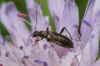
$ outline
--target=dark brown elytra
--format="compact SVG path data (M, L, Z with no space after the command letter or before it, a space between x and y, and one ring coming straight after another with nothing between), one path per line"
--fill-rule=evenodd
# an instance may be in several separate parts
M56 44L65 48L73 48L73 44L72 39L71 41L68 37L61 34L65 29L68 30L65 28L66 27L62 28L61 32L59 33L51 31L48 31L48 28L47 31L35 31L32 36L33 37L41 37L41 39L44 39L44 37L47 41L52 42Z

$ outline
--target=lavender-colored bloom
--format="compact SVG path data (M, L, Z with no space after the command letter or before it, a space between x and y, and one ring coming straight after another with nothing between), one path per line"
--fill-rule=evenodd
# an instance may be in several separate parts
M36 41L35 42L36 38L32 38L30 35L33 31L37 30L38 31L43 30L45 31L47 27L50 27L48 22L49 17L47 16L43 16L40 6L33 0L26 0L27 8L31 20L32 30L34 30L30 32L26 27L24 23L24 19L18 17L18 13L19 13L15 6L13 2L5 3L3 4L0 9L0 18L5 26L9 32L12 40L13 40L13 43L8 42L4 42L6 43L5 46L2 46L2 42L3 40L1 36L0 39L0 54L1 52L0 60L0 64L2 63L3 65L8 66L25 66L23 65L32 66L72 66L98 66L99 64L99 59L97 62L96 59L96 57L98 53L98 38L100 34L100 21L99 23L100 16L96 14L98 14L100 9L96 5L96 3L97 5L99 0L89 0L88 6L86 10L86 12L84 16L81 28L81 33L82 35L79 41L79 35L77 31L78 27L78 20L79 22L78 15L78 9L74 1L75 0L48 0L48 4L51 14L54 18L57 30L57 32L61 32L59 31L64 27L66 27L71 34L73 43L75 48L71 49L67 49L62 47L57 46L51 47L51 44L53 44L49 42L44 39L37 42ZM68 36L70 38L67 32L63 31L65 32L63 34ZM7 57L5 57L5 53L7 54L6 55ZM10 52L10 56L9 53L8 53L6 53L7 52ZM21 62L24 60L24 63ZM28 46L26 45L28 42ZM47 51L44 50L47 49ZM19 50L22 49L24 50ZM95 60L96 62L95 64Z

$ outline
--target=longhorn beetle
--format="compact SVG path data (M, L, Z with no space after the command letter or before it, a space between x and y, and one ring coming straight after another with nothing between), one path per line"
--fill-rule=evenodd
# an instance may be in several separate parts
M73 48L73 44L71 35L67 29L67 28L63 27L61 30L61 32L59 33L51 31L48 30L48 27L46 31L34 31L32 35L32 37L38 37L38 36L42 38L40 39L44 39L44 38L48 40L46 41L52 42L56 44L65 48ZM71 39L70 39L66 36L62 35L62 34L65 29L68 33ZM28 25L29 23L25 20ZM31 25L31 24L30 23L30 25Z
M39 38L44 39L44 37L47 41L52 42L56 44L65 48L73 48L73 44L72 39L71 41L72 38L70 34L71 39L67 38L69 37L62 35L62 33L65 29L67 32L67 30L64 26L61 30L61 32L59 33L51 31L48 30L48 27L46 31L37 31L33 32L32 37L41 37ZM69 33L69 32L68 31L68 33Z

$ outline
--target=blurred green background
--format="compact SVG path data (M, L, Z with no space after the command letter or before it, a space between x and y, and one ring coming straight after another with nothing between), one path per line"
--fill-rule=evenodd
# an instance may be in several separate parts
M44 16L49 16L50 20L48 21L50 21L50 25L51 25L53 31L57 30L56 29L53 18L52 17L48 8L48 5L47 0L36 0L36 2L40 4L41 2L42 4L42 8L41 8ZM80 32L81 20L83 18L85 11L86 8L88 3L88 0L75 0L76 5L77 4L79 11L79 24L80 24L79 28L79 32ZM0 5L1 7L2 3L11 1L14 2L18 10L22 13L24 13L28 15L27 9L26 8L26 4L25 0L0 0ZM8 32L2 23L0 21L0 29L1 33L4 37L10 34ZM97 60L100 58L100 53L98 53ZM31 27L27 24L26 24L29 29L31 30ZM27 20L30 21L29 17L27 17ZM99 43L100 43L100 42L99 41ZM99 50L100 50L100 49L99 48Z

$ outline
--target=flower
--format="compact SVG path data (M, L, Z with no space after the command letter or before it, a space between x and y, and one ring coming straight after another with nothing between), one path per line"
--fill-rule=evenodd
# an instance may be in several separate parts
M97 7L97 5L99 0L89 0L87 8L83 19L82 20L81 33L82 35L80 37L77 31L78 31L79 22L78 9L77 5L75 4L74 0L48 0L48 7L50 11L51 15L52 16L43 16L42 10L40 9L43 7L43 4L41 2L42 6L39 4L35 2L37 1L33 0L26 0L27 8L29 14L30 20L30 22L29 22L24 18L26 15L22 13L19 12L16 8L15 4L11 2L5 3L4 2L0 9L0 19L10 34L9 38L10 37L12 41L12 42L7 41L9 40L4 40L4 39L0 34L0 65L7 66L25 66L23 65L32 66L73 66L99 66L100 62L100 60L96 61L96 58L98 54L98 46L99 30L100 32L99 25L99 7ZM38 37L34 38L32 36L33 32L37 30L38 31L45 31L48 27L50 31L51 30L51 26L49 24L49 17L53 16L56 26L56 32L58 32L59 33L64 26L68 31L64 31L63 34L63 35L67 35L67 37L71 39L72 36L72 41L74 45L74 48L70 49L61 47L62 46L55 45L54 43L50 42L49 42L45 39L44 39L37 41L35 40L39 39ZM32 27L32 31L28 30L24 22L26 22Z

